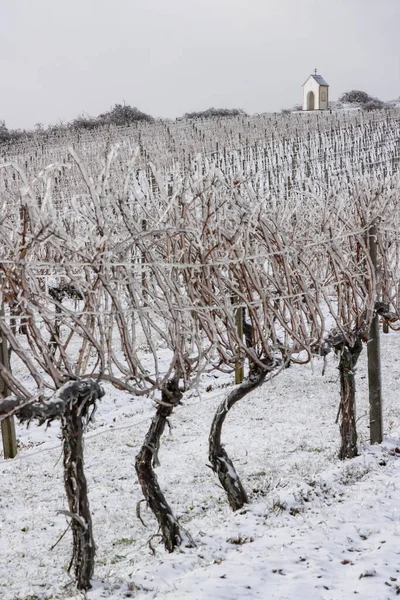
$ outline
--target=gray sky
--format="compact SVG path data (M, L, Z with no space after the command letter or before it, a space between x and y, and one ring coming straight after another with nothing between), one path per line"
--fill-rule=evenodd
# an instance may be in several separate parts
M83 111L94 116L123 101L157 117L175 117L189 111L217 107L242 108L249 112L277 111L301 101L301 84L316 66L330 85L330 98L335 99L348 89L361 89L386 101L400 97L400 0L228 0L0 0L0 119L4 119L9 127L31 127L38 122L46 124L72 119Z

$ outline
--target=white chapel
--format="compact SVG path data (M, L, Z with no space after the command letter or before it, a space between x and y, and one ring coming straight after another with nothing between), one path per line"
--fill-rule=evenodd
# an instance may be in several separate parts
M328 110L328 95L329 85L321 75L317 74L317 69L315 69L314 73L309 76L303 85L303 111L318 110Z

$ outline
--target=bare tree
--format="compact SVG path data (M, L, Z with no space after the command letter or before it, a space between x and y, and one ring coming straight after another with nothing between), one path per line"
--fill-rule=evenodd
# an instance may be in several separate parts
M246 358L249 362L249 379L232 391L217 409L211 428L209 442L209 460L227 494L231 507L236 510L249 500L231 460L222 444L222 428L229 411L236 403L292 362L309 362L313 346L318 346L322 339L324 320L319 304L319 294L310 293L310 285L317 283L310 269L302 262L298 252L290 246L290 224L284 220L277 221L266 215L266 203L255 206L249 192L245 197L230 186L212 168L205 177L188 183L189 189L198 190L185 205L180 221L186 223L185 241L180 244L185 250L185 287L202 334L212 345L214 355L209 357L214 368L231 371ZM237 329L235 314L237 309L247 311L249 321L245 340ZM236 306L231 304L234 297Z
M377 296L376 274L368 249L368 234L371 216L364 195L355 181L347 191L338 191L337 195L332 192L325 210L325 217L321 235L325 242L325 252L321 257L318 269L321 279L321 297L329 312L331 324L321 349L322 354L332 348L339 359L340 387L340 404L337 419L340 423L341 444L339 455L340 459L351 458L357 455L356 404L356 383L355 376L357 362L363 347L363 343L367 342Z
M22 210L12 206L3 216L0 226L4 255L1 265L4 288L19 306L18 312L25 325L22 332L15 327L15 313L4 314L0 320L0 329L13 351L11 365L0 364L1 376L13 396L0 401L0 413L5 416L14 413L23 421L38 419L41 424L57 418L61 419L64 456L64 481L69 508L65 513L70 518L73 535L73 553L70 568L74 567L78 589L86 590L91 587L90 580L93 574L95 550L83 462L83 429L92 418L96 402L105 394L97 382L80 377L79 364L68 350L73 343L75 351L89 342L97 352L97 359L93 362L92 375L98 368L97 375L101 373L103 361L102 348L96 340L95 327L88 323L86 313L62 304L62 298L58 295L49 293L47 282L40 268L42 254L61 255L51 210L34 196L23 171L17 170L25 185L20 199ZM73 288L75 277L69 277L67 268L63 276L70 283L64 283L68 290L75 290L76 300L84 304L84 296ZM21 374L30 376L26 385L22 383ZM13 364L18 363L18 373L14 372Z
M87 190L87 196L83 210L85 220L96 233L87 244L77 244L73 236L59 232L67 251L84 269L90 281L96 282L96 296L101 313L96 320L98 337L92 343L100 343L103 360L100 378L136 396L147 396L156 400L156 412L136 461L136 472L144 495L159 524L166 549L170 551L182 543L189 545L193 543L189 535L182 531L159 485L154 469L157 465L161 437L168 419L186 391L196 384L205 365L210 343L196 336L196 322L193 316L189 300L184 290L184 271L179 240L183 234L177 219L181 204L181 197L168 198L166 185L155 170L151 195L134 177L132 170L128 170L123 195L111 194L108 187L107 166L100 183L96 186L88 175L79 158L74 154ZM62 312L64 308L58 303Z

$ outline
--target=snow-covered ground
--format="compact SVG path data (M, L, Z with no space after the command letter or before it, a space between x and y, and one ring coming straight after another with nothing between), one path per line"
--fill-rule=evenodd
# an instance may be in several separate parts
M368 446L368 400L365 350L361 356L357 376L360 457L343 463L337 460L338 427L335 423L339 396L338 372L334 358L330 357L325 377L321 375L322 361L316 360L312 365L291 367L233 408L225 424L224 441L252 501L244 510L232 514L217 478L207 466L207 440L214 409L229 390L230 377L206 375L197 393L191 392L171 420L172 429L162 439L158 475L165 494L181 523L193 536L197 547L167 554L158 540L156 523L150 512L141 504L142 525L136 514L136 506L141 497L133 463L153 413L151 401L139 400L106 386L107 395L99 407L96 424L86 433L85 460L97 550L95 578L87 600L111 599L220 600L253 599L292 600L361 598L383 600L400 594L400 406L397 395L400 376L400 333L382 336L385 442L379 447ZM47 600L80 598L67 572L71 554L70 531L52 548L66 528L66 518L56 512L66 508L58 424L46 430L33 425L30 429L18 428L21 450L16 460L0 462L1 482L0 600Z

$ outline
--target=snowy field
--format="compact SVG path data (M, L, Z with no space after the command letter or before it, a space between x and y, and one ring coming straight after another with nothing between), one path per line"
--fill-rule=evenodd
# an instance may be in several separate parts
M365 348L361 356L357 373L357 390L360 457L343 463L338 462L339 432L335 422L339 400L338 364L331 355L326 374L322 376L322 361L316 359L312 365L291 367L236 406L227 419L223 437L252 502L238 513L232 513L216 477L207 466L207 440L214 409L230 388L231 377L206 375L199 390L188 394L174 416L162 442L158 474L163 490L181 524L192 534L197 547L167 554L157 536L157 522L142 503L140 511L144 526L135 512L141 496L133 464L153 413L152 403L106 387L106 396L100 405L96 422L86 434L85 456L97 556L93 589L87 595L88 600L116 599L215 600L258 599L285 600L388 599L400 594L400 499L400 409L398 399L400 372L400 334L392 333L381 336L385 440L381 447L368 446L368 400ZM81 598L67 572L71 554L71 533L67 533L51 551L66 528L66 518L57 512L68 507L63 487L61 448L57 423L47 430L33 425L28 430L17 427L21 448L16 460L0 462L2 488L0 498L1 523L0 600L47 600Z

